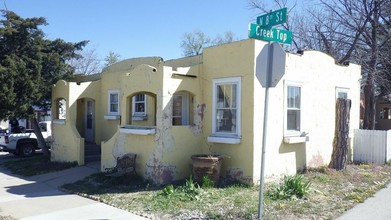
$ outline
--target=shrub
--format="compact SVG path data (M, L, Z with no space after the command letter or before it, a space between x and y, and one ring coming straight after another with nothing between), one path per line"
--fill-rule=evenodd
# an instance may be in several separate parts
M275 200L284 199L290 200L291 199L297 198L301 198L308 194L309 194L309 190L311 185L311 181L304 181L303 176L301 175L295 175L293 176L284 176L284 179L282 183L273 187L272 189L267 192L267 194L270 198Z

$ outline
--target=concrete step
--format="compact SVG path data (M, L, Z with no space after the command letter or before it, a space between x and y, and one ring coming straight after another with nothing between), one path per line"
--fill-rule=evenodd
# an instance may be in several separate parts
M101 156L100 154L98 155L85 155L85 163L100 161L101 161Z
M91 143L85 143L85 161L86 163L91 162L100 161L101 159L101 149L100 145L98 145Z

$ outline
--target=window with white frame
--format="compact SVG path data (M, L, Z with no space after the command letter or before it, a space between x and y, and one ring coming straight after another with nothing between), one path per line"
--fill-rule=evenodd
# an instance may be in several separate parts
M240 136L240 124L241 88L241 77L233 77L231 78L217 79L213 81L213 111L212 115L213 119L212 128L213 135Z
M183 125L188 125L189 123L189 110L188 106L189 106L188 102L189 98L189 94L186 92L178 92L173 95L173 102L172 119L173 117L172 125L176 126Z
M346 88L341 88L337 87L336 90L336 100L337 98L348 99L348 91L350 91Z
M287 85L286 88L286 129L287 133L299 133L301 129L301 87L298 85Z
M142 93L141 93L134 96L133 97L133 115L136 116L146 116L146 95Z
M108 111L109 115L119 115L120 108L119 95L119 90L109 90L108 95Z

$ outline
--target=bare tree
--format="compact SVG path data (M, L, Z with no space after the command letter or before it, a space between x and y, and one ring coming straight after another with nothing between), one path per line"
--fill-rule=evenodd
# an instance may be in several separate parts
M343 64L350 62L354 62L362 65L362 73L363 77L362 84L364 94L365 108L363 128L368 129L375 129L375 109L376 97L382 93L380 89L390 87L384 85L385 79L389 71L385 67L385 62L390 59L382 59L382 53L381 48L385 45L389 44L390 30L390 0L313 0L302 13L305 13L306 17L300 16L295 17L289 16L289 21L284 27L294 32L294 46L298 49L315 49L320 50L334 57L338 63ZM261 9L264 13L267 6L263 0L249 0L250 7ZM274 0L274 5L278 7L287 6L288 0Z
M185 33L183 39L181 43L181 46L183 53L184 56L191 56L198 55L202 53L203 48L210 46L220 45L234 41L234 34L230 31L225 32L223 36L219 34L217 35L215 39L212 39L204 33L201 31L197 30L189 33Z
M105 65L103 66L107 67L111 65L120 61L120 57L121 57L120 55L112 51L110 51L108 55L105 58Z
M183 51L184 56L192 56L201 54L204 47L210 45L211 41L212 40L201 31L197 30L190 33L185 33L183 39L181 43L181 47Z
M82 57L81 58L73 59L69 61L69 64L75 68L75 74L78 74L89 75L101 72L101 68L102 69L100 60L98 57L97 51L96 47L91 47L91 48L84 50L78 54Z
M219 45L232 42L234 41L234 34L230 31L228 31L224 33L224 36L221 36L219 33L216 37L212 42L212 45Z

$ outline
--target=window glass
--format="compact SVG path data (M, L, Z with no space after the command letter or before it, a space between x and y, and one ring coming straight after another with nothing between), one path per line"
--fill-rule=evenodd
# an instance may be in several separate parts
M217 97L216 110L215 108L216 114L216 132L237 133L236 120L237 122L237 100L236 96L237 90L237 84L226 84L221 84L217 85Z
M347 99L348 97L348 96L347 92L338 92L337 94L337 98Z
M383 108L382 110L381 108L380 115L380 119L391 119L391 109L389 108Z
M115 113L113 112L118 113L118 93L111 93L110 96L110 112Z
M340 87L336 87L336 98L348 99L348 93L349 89Z
M301 101L301 88L297 86L288 86L287 89L287 130L290 131L300 131L300 121Z
M182 113L183 101L183 97L179 95L174 95L173 98L173 125L182 125Z
M133 104L134 114L137 115L146 115L146 99L145 94L138 94L133 97Z
M111 115L119 115L120 111L119 91L120 90L109 90L108 93L108 113Z

